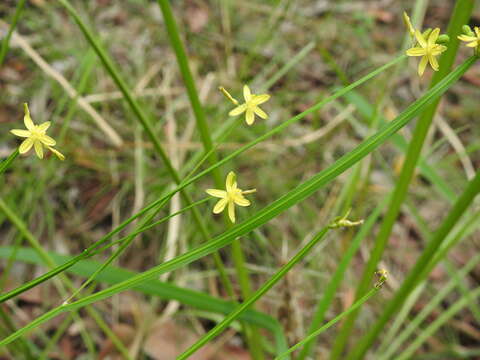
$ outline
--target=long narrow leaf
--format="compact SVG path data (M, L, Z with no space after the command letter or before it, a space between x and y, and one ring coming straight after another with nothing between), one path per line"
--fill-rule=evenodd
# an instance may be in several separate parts
M79 300L73 303L55 308L41 316L1 341L0 345L4 345L9 343L30 330L63 312L74 310L109 297L115 294L137 286L143 282L154 278L162 274L189 264L196 260L228 245L235 239L268 222L268 221L309 196L327 184L374 150L421 112L423 108L441 95L465 73L478 58L473 56L459 66L440 82L413 103L392 122L364 141L353 150L340 158L336 162L258 212L249 219L239 224L205 244L198 247L173 259L120 283Z

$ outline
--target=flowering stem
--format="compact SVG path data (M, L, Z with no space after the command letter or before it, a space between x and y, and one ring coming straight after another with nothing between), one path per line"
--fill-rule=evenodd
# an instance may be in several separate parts
M19 154L19 151L17 147L9 156L9 157L2 162L0 164L0 174L3 174L5 171L11 164L16 158Z
M382 287L374 287L361 298L359 299L351 306L346 310L310 334L305 338L290 348L285 352L276 357L275 360L284 359L287 355L301 347L306 344L339 321L344 317L356 310L361 306L379 291Z
M186 359L198 350L204 345L220 334L233 321L245 311L248 309L277 283L300 261L320 242L331 229L327 226L319 231L303 248L284 265L266 282L245 301L240 305L223 320L188 349L177 358L177 360L181 360Z
M200 135L205 152L211 150L213 145L203 108L200 101L194 79L190 70L188 62L188 57L185 51L173 13L170 5L169 0L157 0L162 12L170 43L175 53L178 65L184 81ZM250 287L249 277L245 267L244 256L241 246L235 241L232 245L232 255L240 282L243 296L248 296ZM248 342L255 359L262 359L261 348L259 341L260 338L257 329L252 329L252 336L249 336ZM222 183L219 170L215 169L212 173L216 186L220 187ZM219 270L223 269L223 264L218 254L214 258ZM215 152L211 152L210 163L213 164L218 160ZM227 289L231 288L231 284L227 284Z

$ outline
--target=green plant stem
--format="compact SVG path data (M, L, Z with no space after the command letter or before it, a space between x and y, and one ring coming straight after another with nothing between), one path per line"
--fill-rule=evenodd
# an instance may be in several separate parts
M411 359L416 350L430 337L446 322L451 318L470 302L470 298L478 301L477 299L480 295L480 287L478 287L473 290L469 291L468 297L462 297L450 306L443 312L430 324L424 329L400 355L395 358L395 360L404 360Z
M178 256L173 259L152 268L127 280L83 298L70 304L57 307L42 315L6 338L0 341L0 346L9 343L27 332L61 313L74 310L109 297L115 294L137 286L143 282L154 278L162 274L187 265L202 257L210 254L230 244L235 239L250 232L314 193L376 149L391 136L404 126L414 117L420 113L423 108L443 93L454 83L470 68L477 58L471 57L453 71L438 84L404 110L399 116L375 134L366 139L354 149L340 158L333 164L318 173L272 203L257 212L250 218L228 230L207 243ZM204 174L200 173L188 181L193 181ZM177 192L181 186L186 186L187 182L176 188Z
M234 311L227 316L223 321L218 324L211 330L179 356L176 360L182 360L186 359L193 354L203 346L217 336L235 320L239 316L259 299L275 285L279 281L300 261L311 251L316 244L323 239L330 229L327 225L319 231L298 253L283 266L261 287L256 291Z
M40 257L45 265L51 268L56 266L55 262L43 248L37 239L27 228L25 224L8 206L0 197L0 210L4 212L7 217L25 238ZM87 307L87 312L97 323L101 328L106 330L106 333L125 359L130 359L128 351L123 344L109 328L98 314L95 309L91 307ZM89 348L94 349L93 343L87 331L82 331L84 340L86 341ZM66 276L61 279L68 289L73 290L74 286ZM75 310L74 317L76 321L80 321L81 319L78 313ZM63 287L59 285L59 290L63 297L66 295ZM89 347L88 342L93 345Z
M374 242L374 247L372 251L356 290L356 298L361 297L368 289L372 280L372 276L382 256L390 235L408 191L423 145L440 100L440 97L434 101L423 111L418 120L412 136L412 140L408 148L406 157L398 180L396 184L391 202L386 213L378 234ZM430 88L432 88L450 73L458 49L459 41L457 38L461 30L462 25L467 23L473 8L473 1L469 0L459 0L456 4L447 32L450 37L450 42L447 50L440 59L440 70L434 74L432 80ZM356 319L358 315L358 311L351 313L343 325L334 343L330 358L336 360L342 356L347 342L350 337Z
M310 342L317 336L324 331L339 321L344 317L348 315L352 312L356 310L360 307L380 290L380 288L375 287L368 292L361 298L356 301L352 306L345 311L340 314L315 331L310 334L304 339L292 347L286 352L283 353L279 356L274 359L279 360L284 358L287 355L296 350L302 346Z
M214 297L208 294L186 288L181 288L171 283L154 280L139 285L134 291L150 296L154 296L166 300L173 300L187 306L207 312L226 315L235 309L239 304L219 298ZM274 334L277 350L284 351L287 349L287 344L282 332L281 326L276 319L262 312L249 309L241 315L241 320L251 323L266 329ZM114 266L108 266L105 271L98 276L98 281L107 285L113 285L138 274L138 273ZM84 260L65 271L78 276L87 278L103 263L94 260ZM18 250L17 261L31 264L42 265L43 261L33 249L23 247ZM60 254L53 252L48 252L49 256L57 263L68 261L71 256ZM4 259L10 257L15 250L11 247L0 247L0 258Z
M480 253L470 259L466 265L459 270L449 282L434 295L427 305L423 307L421 311L406 325L404 330L390 342L389 346L380 354L379 360L388 360L396 351L421 324L435 309L455 287L458 280L454 277L465 277L480 261Z
M375 324L370 329L361 339L357 344L348 359L361 359L364 355L391 317L397 312L411 292L423 277L427 276L426 271L429 267L429 264L436 254L446 237L464 213L480 191L480 170L468 184L464 191L455 203L449 213L433 236L431 241L427 245L425 249L404 281L401 286L396 292L393 298L387 305Z
M343 255L339 264L336 270L324 291L321 299L318 304L310 324L308 331L309 336L316 331L316 330L324 320L326 313L336 294L350 263L361 244L363 240L372 229L375 223L391 197L391 195L385 197L381 203L377 206L367 219L351 242L351 244ZM311 341L305 341L304 346L298 356L298 360L305 359L311 353L316 341L314 335Z
M5 170L9 168L12 163L17 157L19 155L19 151L17 147L9 156L9 157L0 163L0 174L2 174L6 171Z
M114 64L98 41L80 17L76 10L71 6L68 0L58 0L61 5L63 5L73 18L90 44L98 55L104 66L122 93L127 103L143 127L148 136L152 142L157 153L160 157L173 180L177 185L181 184L181 179L160 143L159 139L155 134L154 129L148 117L142 108L136 100ZM194 208L192 211L193 218L201 234L205 241L209 241L211 237L199 212ZM186 190L181 190L181 196L189 206L193 201ZM221 260L218 254L214 255L217 266ZM223 264L218 269L220 273L222 272Z
M17 25L19 19L24 8L24 6L26 2L26 0L19 0L16 7L9 29L6 36L4 38L1 45L0 52L0 68L3 64L4 60L9 48L9 45L11 37Z
M162 12L171 46L174 50L176 57L193 111L204 149L207 152L213 148L213 144L203 108L201 104L195 84L188 62L188 57L185 51L173 13L170 4L169 0L157 0ZM237 241L232 242L232 254L240 281L243 297L249 296L251 289L249 277L245 264L243 252L241 246ZM260 335L258 329L252 328L246 330L247 341L254 359L260 360L264 358L261 350ZM212 173L216 186L221 187L223 182L217 167ZM218 269L223 269L223 264L219 255L215 255L214 259ZM211 156L209 160L213 165L217 160L216 152L212 152ZM228 280L227 291L232 291Z

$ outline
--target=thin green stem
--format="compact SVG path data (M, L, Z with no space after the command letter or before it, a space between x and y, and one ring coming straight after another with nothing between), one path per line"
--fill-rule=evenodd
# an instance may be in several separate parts
M4 38L1 45L0 52L0 67L2 66L6 55L8 51L11 37L17 25L19 19L24 8L24 6L26 2L26 0L19 0L16 7L9 29L6 36Z
M310 324L308 332L309 335L315 332L325 318L326 313L330 305L334 299L338 289L352 259L359 248L363 240L372 229L378 218L391 197L391 195L385 197L381 203L377 206L367 219L351 242L351 244L343 256L336 270L324 291L321 299L318 304ZM305 341L305 345L299 355L297 360L305 359L311 352L315 344L315 337L312 337L312 341Z
M343 318L359 308L380 290L380 288L375 287L368 292L361 298L356 301L351 307L337 316L315 331L310 334L304 339L292 347L286 352L275 358L275 360L279 360L284 358L289 354L304 345L310 342L317 336L327 329L332 326Z
M120 74L113 62L94 35L88 28L74 8L70 4L67 0L58 0L66 9L73 18L92 47L100 59L105 68L116 84L122 93L127 103L144 129L153 144L156 151L162 160L168 172L173 180L177 185L181 185L181 178L168 157L159 140L155 133L154 129L149 118L135 98ZM209 241L211 237L204 222L200 213L193 207L192 214L195 222L201 234L205 241ZM193 202L187 191L182 189L180 193L182 197L188 205ZM218 269L221 275L223 268L223 264L219 255L214 255L216 259L216 264L221 266Z
M6 171L5 170L9 168L12 163L17 157L19 155L19 151L17 147L9 156L9 157L2 162L0 164L0 174L2 174Z
M0 210L4 212L7 217L35 250L42 260L44 264L51 268L55 268L56 265L54 261L43 248L37 239L27 228L25 224L10 208L1 198L0 201ZM111 332L107 332L108 337L112 340L113 344L117 347L124 358L129 359L128 351L118 338ZM87 310L90 316L94 317L97 324L103 328L107 327L96 311L91 307L87 307ZM75 287L65 275L62 279L65 286L71 290ZM82 330L83 338L89 343L93 343L88 332ZM64 297L65 295L65 289L60 285L59 290ZM80 321L80 317L76 311L74 314L76 321Z
M325 236L329 232L330 228L326 226L319 231L304 247L283 266L261 287L256 291L234 311L231 313L211 330L179 356L176 360L182 360L186 359L193 354L203 346L221 333L225 329L246 310L251 306L274 286L279 281L300 261L312 250L314 246L318 244Z
M429 265L449 233L473 201L480 191L480 170L467 186L455 203L449 213L433 236L431 241L427 245L425 249L404 281L401 286L396 292L393 298L387 305L375 324L370 329L361 339L357 344L356 348L352 352L348 359L358 359L362 358L388 321L400 308L410 293L424 276L427 269L431 269Z
M188 57L184 48L175 19L170 4L169 0L157 0L161 9L171 46L174 50L176 57L193 111L204 149L207 152L213 149L213 144L203 108L200 101L194 79L191 72L188 62ZM250 283L248 273L245 265L243 252L240 245L235 242L232 245L232 254L240 280L243 296L248 296L250 292ZM252 328L246 334L251 352L255 359L263 359L258 329ZM223 264L219 255L214 253L214 260L226 285L228 293L233 290L229 281L225 281L226 277ZM221 187L223 182L217 167L212 173L216 186ZM212 153L209 160L213 165L218 159L215 152ZM251 336L247 335L251 332Z
M408 189L412 179L429 129L440 100L440 97L434 101L424 110L419 118L413 133L412 140L408 148L405 160L390 203L379 231L374 243L375 245L372 251L356 290L356 298L361 297L369 288L373 273L377 267L386 246L392 230L400 211L402 205L407 195ZM459 0L456 4L447 32L450 37L450 41L448 49L442 56L440 60L440 70L434 74L430 88L432 88L450 73L458 48L459 42L457 38L461 29L462 25L468 22L473 6L473 1L469 0ZM344 324L334 343L330 358L333 360L339 359L344 351L347 342L350 337L358 312L353 312L347 319Z

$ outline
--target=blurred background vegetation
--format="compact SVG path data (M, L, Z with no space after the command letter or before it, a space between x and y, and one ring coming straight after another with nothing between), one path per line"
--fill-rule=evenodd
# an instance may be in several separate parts
M51 156L41 162L35 156L20 157L2 178L1 199L25 221L47 250L62 254L77 254L147 204L157 199L170 184L170 177L109 76L71 18L55 1L29 0L23 12L0 73L0 156L5 159L19 143L8 130L22 127L23 103L28 101L34 122L52 121L51 134L67 158L63 163ZM273 98L263 107L270 116L251 127L241 126L219 146L220 158L389 60L401 51L406 32L400 15L416 6L425 8L424 27L446 27L455 1L397 0L365 1L289 0L171 0L212 134L226 124L231 106L216 88L223 85L240 100L244 82L256 93L268 92ZM222 177L234 169L241 188L258 188L251 207L239 209L237 217L243 220L351 150L371 132L372 117L390 121L427 88L431 71L421 78L416 75L417 58L378 76L372 81L235 159L222 168ZM154 115L154 127L175 167L182 173L202 147L186 93L157 2L140 0L71 0L83 19L95 30L145 110ZM366 218L395 184L406 150L389 141L362 163L336 179L330 186L250 234L242 243L254 288L258 287L327 221L351 204L353 218ZM130 291L96 304L108 325L140 358L171 359L219 319L184 305ZM422 155L455 195L480 166L479 135L480 67L476 64L444 97ZM387 287L362 309L351 342L364 332L414 263L429 232L437 226L451 204L433 183L419 173L412 184L381 263L392 274ZM303 339L316 304L356 231L343 231L331 236L257 303L256 309L279 319L291 344ZM114 265L140 272L198 245L202 240L188 212L140 235ZM446 348L480 350L480 330L476 303L449 321L423 345L418 354L437 354L440 360ZM116 348L87 315L82 313L95 350L85 345L77 322L69 323L48 355L51 359L104 358L118 356ZM480 232L472 231L433 272L425 292L412 309L414 315L442 285L480 249ZM210 256L160 278L180 286L227 298ZM21 295L7 310L18 328L63 300L52 281ZM374 239L375 226L351 264L326 318L341 312L353 302L355 288ZM196 358L200 359L250 359L242 338L229 330ZM0 259L2 289L11 289L45 272L44 267L17 261L10 267L6 259ZM19 233L0 212L1 246L27 245ZM62 317L45 325L31 339L41 349L62 324ZM224 231L225 223L211 212L213 201L199 208L213 235ZM4 35L15 10L16 0L3 0L0 4L0 33ZM326 358L338 328L334 326L319 339L314 358ZM191 186L194 200L202 199L206 188L215 187L211 176ZM460 282L468 289L480 284L479 266ZM459 294L453 291L429 316L432 322ZM178 211L184 204L176 196L164 213ZM235 272L227 251L221 251L229 274ZM480 23L480 10L477 5L471 25ZM400 132L407 141L411 137L410 125ZM470 55L464 48L460 50L458 62ZM82 277L71 276L76 285L80 285ZM237 291L240 284L231 276ZM100 262L109 252L96 258Z

